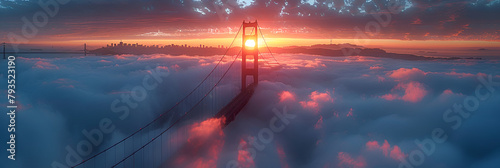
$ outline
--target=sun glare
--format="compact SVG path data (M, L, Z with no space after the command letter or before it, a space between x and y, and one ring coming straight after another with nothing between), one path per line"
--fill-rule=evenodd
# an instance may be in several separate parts
M246 40L245 45L246 47L250 47L251 48L255 47L255 41L253 40Z

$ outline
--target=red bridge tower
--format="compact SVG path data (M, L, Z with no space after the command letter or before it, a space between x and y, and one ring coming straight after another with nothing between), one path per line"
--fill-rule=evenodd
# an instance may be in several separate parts
M243 22L242 49L242 77L242 83L241 81L242 87L241 86L242 91L245 91L247 87L247 76L252 76L253 78L253 83L254 85L258 84L258 33L257 35L258 30L258 26L257 21L253 22L248 22L247 24L244 20ZM247 68L247 56L249 56L253 57L253 68Z

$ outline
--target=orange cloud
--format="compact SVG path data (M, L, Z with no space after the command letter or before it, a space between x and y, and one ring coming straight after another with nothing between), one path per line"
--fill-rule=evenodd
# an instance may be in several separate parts
M346 117L353 116L353 112L352 114L353 110L351 107L349 111L346 115Z
M280 63L283 65L286 65L286 68L289 69L296 69L305 67L306 68L316 68L325 67L327 66L323 63L323 59L317 58L316 58L312 60L296 59L280 59Z
M309 68L325 67L327 66L321 62L321 60L316 59L313 61L307 61L306 59L305 63L307 63L303 66Z
M399 99L398 95L394 94L386 94L382 96L379 97L390 101L397 99Z
M415 103L421 101L425 96L427 93L427 92L421 83L415 82L409 82L411 83L403 84L397 84L399 85L395 87L399 87L405 89L405 93L403 97L402 96L402 100Z
M224 134L222 130L222 126L225 120L222 116L222 118L210 118L200 123L194 123L191 127L189 131L190 138L189 136L188 141L189 142L190 142L194 139L199 138L209 138L209 137L214 135L223 136Z
M461 96L464 94L460 93L454 93L451 89L447 89L443 91L441 95L444 96L440 98L445 99L452 95L456 95Z
M469 73L458 73L454 71L446 73L443 74L451 76L456 76L460 78L469 77L475 77L476 75L479 76L487 76L486 74L482 73L473 74Z
M224 144L224 134L222 130L222 125L224 124L225 118L210 118L206 120L199 123L194 123L188 127L188 135L187 142L179 152L178 156L175 157L173 162L174 166L168 166L171 167L191 167L195 168L212 167L216 167L219 154Z
M322 127L323 122L323 118L321 115L320 118L316 123L314 127L316 128L314 129L321 129Z
M286 160L286 155L283 149L280 145L277 145L277 152L280 159L281 165L282 168L289 168L289 166Z
M447 73L445 73L445 75L454 76L458 76L459 78L468 77L472 77L476 75L469 73L458 73L454 71Z
M364 158L360 156L356 159L354 159L348 154L343 152L339 152L338 155L338 161L339 159L338 167L347 167L358 168L362 168L366 167L366 162Z
M313 101L318 102L333 102L333 98L331 96L329 91L324 92L326 93L321 93L317 91L315 91L311 93L310 97Z
M424 84L422 84L418 82L410 82L408 83L399 83L396 87L392 89L392 91L399 90L404 90L404 92L403 96L400 96L396 94L390 93L379 97L390 101L397 99L403 100L409 102L415 103L420 101L427 95L427 91L423 85Z
M384 140L384 142L382 146L381 145L379 149L383 151L381 152L383 152L385 156L388 156L390 148L390 145L387 140Z
M243 150L248 148L248 144L245 140L241 139L240 141L240 145L242 148L238 150L238 166L242 168L246 168L255 167L255 164L253 159L251 156L250 152L247 151L249 150Z
M105 60L101 60L97 62L106 63L111 63L111 61Z
M402 152L400 148L396 145L394 145L394 146L390 153L390 157L394 159L395 160L399 160L407 156L407 155Z
M303 108L317 109L316 110L319 108L319 104L317 102L309 101L305 102L307 101L303 101L299 102Z
M370 141L366 143L366 147L370 150L372 150L379 149L380 147L379 143L376 141Z
M288 100L291 101L295 101L295 97L294 94L290 93L292 92L287 91L283 91L279 94L280 98L280 102L283 102Z
M390 71L392 72L387 73L388 76L397 80L406 80L413 79L417 77L421 77L426 75L427 73L417 68L408 69L406 68L399 68L401 69Z
M378 66L372 66L368 69L373 70L377 70L384 69L384 67Z
M453 91L449 89L447 89L443 91L443 94L453 94Z
M127 56L129 55L114 55L114 57L113 55L114 59L127 59Z
M37 62L36 62L32 68L45 69L59 69L59 67L55 65L50 63L50 62L39 61Z
M312 109L316 111L318 111L320 107L320 104L326 103L331 102L329 103L333 103L333 97L332 99L331 94L328 90L324 93L318 92L319 91L314 91L309 95L310 101L303 101L299 102L303 108L307 108ZM332 93L333 95L333 92Z
M379 144L379 142L375 141L370 141L366 143L366 146L368 150L379 150L387 157L389 157L395 160L399 160L405 157L407 157L407 155L402 152L399 146L395 145L391 148L391 147L387 140L384 140L384 142L381 147Z

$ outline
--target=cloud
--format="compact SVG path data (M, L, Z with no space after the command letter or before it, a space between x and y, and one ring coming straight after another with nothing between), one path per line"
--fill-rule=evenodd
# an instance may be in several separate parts
M450 138L444 143L438 145L434 154L426 159L421 167L433 167L440 165L459 168L495 165L500 149L498 132L500 116L497 111L500 93L495 91L490 99L480 102L480 108L464 121L462 127L456 130L447 129L451 126L442 120L443 112L468 96L473 96L477 85L481 83L474 76L461 78L446 73L495 74L500 71L498 62L475 60L478 64L464 65L454 65L446 61L405 61L381 58L366 58L374 60L366 62L361 61L343 62L349 57L321 57L301 54L291 55L276 55L277 59L287 63L296 62L295 68L269 69L261 71L259 84L249 102L230 124L222 129L220 119L210 118L222 106L231 100L240 90L240 62L235 63L233 69L216 89L216 94L211 95L178 126L173 128L144 149L145 154L151 153L171 159L151 159L149 163L167 167L199 166L224 167L232 160L245 165L241 160L250 160L248 165L258 167L351 167L398 167L401 156L408 160L411 151L420 148L413 142L429 137L434 128L443 128L457 138ZM102 144L93 149L96 153L125 137L173 106L182 96L188 94L213 67L213 62L221 57L191 57L160 55L145 55L140 56L111 56L39 58L18 58L16 64L19 80L18 101L24 106L19 112L19 145L18 153L23 154L16 162L0 162L0 167L50 167L52 161L64 162L67 152L66 145L73 147L86 138L81 132L98 128L99 119L110 118L117 129L110 134L106 134ZM130 116L124 120L110 110L111 101L132 93L132 88L143 85L143 78L157 68L170 73L157 88L148 92L145 100L138 103L136 108L129 108ZM259 140L259 131L270 127L270 123L275 115L274 108L282 110L286 106L287 113L297 115L285 125L280 119L275 122L276 126L284 125L284 130L273 134L273 139L267 144ZM135 138L135 143L148 140L171 124L167 120L154 125L149 129L144 129L141 136ZM40 69L33 65L39 61L57 65L58 69ZM316 68L307 67L303 60L315 60L320 66ZM185 104L172 117L176 118L189 107ZM370 70L371 66L384 67L384 70ZM256 151L239 149L240 144ZM43 156L31 151L46 151ZM156 144L163 144L162 154ZM0 83L0 88L7 88L6 83ZM214 83L207 83L203 88L209 88ZM222 69L228 68L229 64L222 64ZM194 93L200 95L206 94L202 91ZM99 63L101 59L110 63ZM5 74L0 80L6 81ZM204 62L212 65L202 66Z
M371 65L370 70L377 70L384 69L384 67L378 66L372 66Z
M216 167L219 155L220 152L224 144L224 133L222 129L222 125L224 125L225 118L210 118L199 123L195 123L189 126L187 142L184 146L179 152L177 156L174 155L173 164L177 167L194 167L198 168L209 167Z
M240 144L240 145L242 149L238 150L238 166L244 168L248 168L255 167L255 164L253 158L252 159L250 152L247 150L243 150L248 148L248 144L245 140L241 139Z
M296 99L294 95L292 95L294 94L288 91L284 91L280 93L280 102L289 101L295 101Z
M329 91L327 91L323 93L317 91L313 91L309 96L310 100L308 101L301 101L299 102L303 108L307 109L319 110L320 107L321 109L321 105L325 103L333 103L333 99L334 100L331 96L332 93L333 95L333 91L331 94Z
M485 76L487 75L483 73L479 73L475 75L476 74L468 73L458 73L454 71L450 72L443 73L446 75L453 76L455 76L461 78L471 77L475 77L477 75Z
M343 152L339 152L337 157L340 162L338 165L340 167L349 167L358 168L362 168L366 167L366 163L363 157L359 157L355 159L353 158L348 154Z
M385 77L381 76L378 75L377 78L379 82L384 82L385 81Z
M426 75L427 73L417 68L408 69L406 68L399 68L401 69L394 70L387 73L388 76L394 79L399 80L408 80L418 78L420 78Z
M447 89L443 91L443 94L454 94L452 90L448 89Z
M382 96L381 97L381 98L391 101L399 98L400 97L394 94L386 94Z
M391 146L386 139L384 142L382 145L379 145L379 142L375 141L370 141L366 143L366 146L368 150L378 150L382 152L386 157L389 157L395 160L399 161L399 160L404 158L408 156L402 152L399 146L395 145L392 148Z
M315 129L321 129L323 124L323 116L320 116L320 118L316 123L314 126Z
M188 141L189 143L193 142L197 139L199 138L206 139L210 137L211 136L223 136L224 134L222 131L222 125L224 124L225 118L210 118L200 123L194 123L191 127L189 131L189 135Z
M349 111L346 115L346 117L350 117L351 116L352 118L353 114L353 110L351 107Z
M417 82L409 82L411 83L403 84L397 84L399 85L395 87L397 88L401 88L405 90L405 93L401 99L405 101L412 102L418 102L422 100L427 93L427 92L422 84Z
M111 61L105 60L101 60L98 62L105 63L111 63Z
M286 154L283 148L284 147L282 147L278 145L277 144L277 149L276 149L281 163L281 167L284 168L288 168L290 167L286 161Z
M59 69L59 67L49 62L38 61L34 64L33 68L42 69Z
M406 155L406 154L403 153L399 147L395 145L391 151L390 153L390 157L396 160L399 160L407 156Z
M418 82L411 82L407 83L400 83L393 88L392 92L400 90L403 90L404 92L402 96L394 93L391 93L380 96L382 98L391 101L396 99L400 99L409 102L415 103L420 101L426 96L428 92L422 84Z

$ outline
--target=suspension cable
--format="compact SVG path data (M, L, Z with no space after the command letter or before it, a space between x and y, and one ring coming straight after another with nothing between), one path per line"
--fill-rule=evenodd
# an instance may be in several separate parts
M241 49L240 51L228 68L221 77L215 85L205 94L203 98L198 101L189 111L185 113L177 120L171 125L163 131L161 133L150 140L145 144L135 151L127 156L117 163L112 166L113 168L117 166L132 156L136 153L144 148L155 140L162 135L180 121L192 111L194 110L196 106L197 106L207 97L210 92L214 90L217 86L227 74L233 65L235 63L241 52Z
M240 27L229 47L213 69L211 71L193 90L182 99L179 101L167 111L161 114L153 120L144 126L134 132L128 136L114 144L100 152L96 154L85 160L84 160L77 164L71 167L73 168L83 164L90 160L91 160L98 156L114 147L128 139L141 131L145 128L150 126L153 123L161 118L166 114L170 112L182 102L184 102L189 96L193 94L195 90L196 90L202 85L221 63L228 52L231 48L231 47L234 43L243 25L240 25Z
M268 62L263 55L259 50L258 53L260 55L260 59L261 58L264 60L265 64L269 65L267 66L272 66L269 64L269 60Z
M274 56L269 47L267 44L267 43L264 37L261 29L263 29L258 25L257 24L258 27L263 40L265 43L266 47L271 55L278 65L280 65L280 64Z

